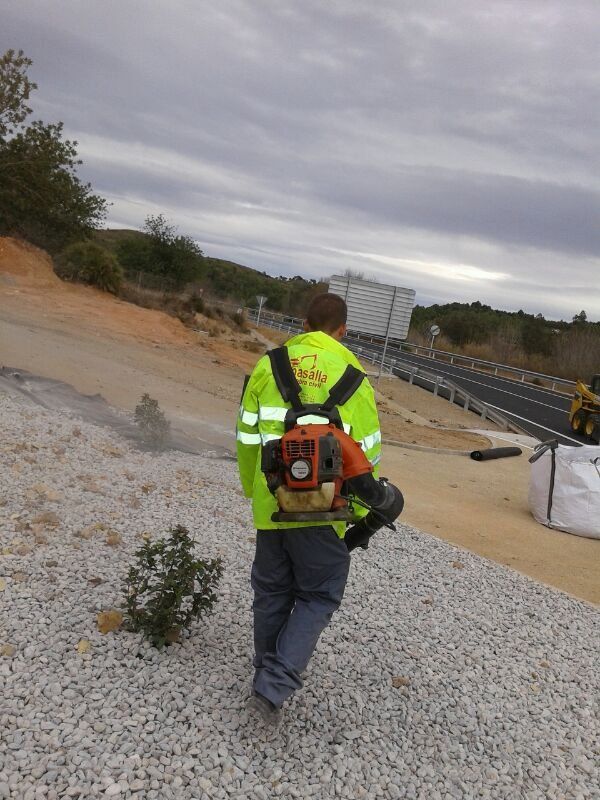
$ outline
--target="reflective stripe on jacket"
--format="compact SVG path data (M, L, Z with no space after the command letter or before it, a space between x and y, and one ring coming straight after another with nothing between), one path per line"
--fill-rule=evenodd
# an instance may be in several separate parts
M265 477L260 468L260 445L279 438L284 434L284 419L290 404L284 402L273 377L270 360L265 354L258 362L252 373L243 395L237 423L237 451L240 476L245 495L252 498L254 522L257 529L272 529L310 526L316 523L275 523L270 517L278 508L276 500L267 487ZM342 344L324 332L312 332L293 337L286 344L294 371L302 389L301 400L305 405L323 403L349 363L364 372L356 357ZM339 410L345 431L360 444L377 472L381 454L381 435L374 393L369 381L365 378L356 392ZM346 523L332 523L340 537L344 536ZM368 512L355 504L355 518L360 518ZM323 418L316 417L302 420L323 423Z

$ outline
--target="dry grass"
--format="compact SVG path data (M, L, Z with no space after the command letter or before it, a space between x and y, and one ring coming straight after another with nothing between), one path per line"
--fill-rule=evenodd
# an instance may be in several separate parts
M139 286L129 282L124 284L120 294L121 299L142 307L162 311L178 319L188 327L195 327L200 323L213 337L233 331L237 334L247 334L250 330L243 313L229 311L217 305L212 305L193 290L176 293L163 291Z
M522 347L518 333L512 326L506 326L493 334L488 342L479 344L471 343L461 347L454 345L442 335L438 336L435 341L435 348L459 355L471 357L570 380L582 379L588 382L593 374L600 372L600 335L590 326L576 326L555 336L553 354L549 356L527 354ZM411 343L430 346L430 337L411 329L408 339Z
M256 330L271 341L279 345L283 344L294 334L291 334L286 331L282 331L272 328L264 326L259 326Z

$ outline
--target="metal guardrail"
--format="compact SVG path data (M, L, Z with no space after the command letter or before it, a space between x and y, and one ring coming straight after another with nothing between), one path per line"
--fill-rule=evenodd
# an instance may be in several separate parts
M504 376L511 375L518 376L519 382L525 383L537 380L549 384L550 389L555 391L557 386L567 389L569 394L574 390L577 382L566 379L473 357L460 355L450 352L406 342L396 344L392 341L388 345L388 353L412 352L416 354L446 363L466 366L470 369L497 376L502 372ZM302 330L303 320L295 317L262 310L261 321L271 320L280 324L273 326L281 330L287 330L291 332ZM383 341L380 337L376 337L350 330L345 338L349 341L366 342L383 346ZM244 310L250 319L256 319L256 309L246 308Z
M301 332L303 329L303 324L304 320L297 318L280 314L273 312L267 312L263 310L260 316L260 323L273 328L287 331L291 333ZM256 321L258 312L254 309L244 307L244 311L250 320Z
M417 365L390 356L384 360L383 367L389 373L432 392L434 396L439 396L443 397L453 404L460 404L466 410L470 410L479 414L482 420L488 419L503 428L521 434L531 435L507 417L491 408L484 402L474 396L462 387L444 377ZM272 319L270 313L266 318L261 315L261 320L267 327L294 332L302 329L300 325L291 322L295 318L289 318L290 322L285 322ZM380 354L365 348L353 341L348 343L349 349L363 359L379 364L381 360ZM245 309L251 319L257 312L253 309Z
M387 350L398 352L412 352L418 355L451 364L464 365L473 370L497 376L501 373L519 376L519 382L524 383L536 380L546 382L553 391L558 386L567 388L570 394L577 382L562 378L485 360L418 345L409 342L405 342L399 345L389 344ZM372 342L374 344L381 344L375 337L368 339L363 335L359 335L359 340Z
M470 410L479 414L482 420L488 419L504 429L521 434L531 435L506 416L489 407L485 402L474 396L462 387L445 377L430 371L420 366L394 358L385 358L384 367L390 375L394 375L428 390L432 392L434 396L440 396L454 404L461 405L466 411ZM381 363L375 352L363 351L360 346L350 345L350 349L358 356L374 363Z

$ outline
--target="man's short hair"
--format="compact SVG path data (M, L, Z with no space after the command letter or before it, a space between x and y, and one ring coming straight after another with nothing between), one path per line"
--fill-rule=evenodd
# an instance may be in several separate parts
M347 323L347 307L345 301L339 295L328 293L323 293L314 297L309 304L306 314L306 320L311 330L332 333Z

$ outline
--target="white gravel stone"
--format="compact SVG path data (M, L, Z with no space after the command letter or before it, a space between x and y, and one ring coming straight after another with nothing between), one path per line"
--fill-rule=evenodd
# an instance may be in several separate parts
M13 657L0 657L0 798L138 797L182 800L285 797L312 798L515 798L515 785L527 800L591 798L598 784L598 615L594 607L408 527L378 534L370 550L354 554L344 604L323 636L305 677L305 687L289 702L279 735L252 726L244 709L252 658L250 567L254 551L250 506L241 496L233 462L175 452L154 455L137 451L106 430L0 393L0 577L4 577L0 640L17 648ZM214 614L199 621L181 643L159 652L126 630L101 636L96 627L96 613L122 603L124 577L145 531L158 538L174 524L186 525L196 538L198 557L222 556L226 567ZM80 535L99 523L120 534L120 545L108 547L105 532ZM57 515L59 524L35 522L49 511ZM410 683L393 688L392 677L408 678ZM87 654L76 651L82 639L91 643ZM38 543L41 526L48 543ZM19 571L27 580L11 579Z

